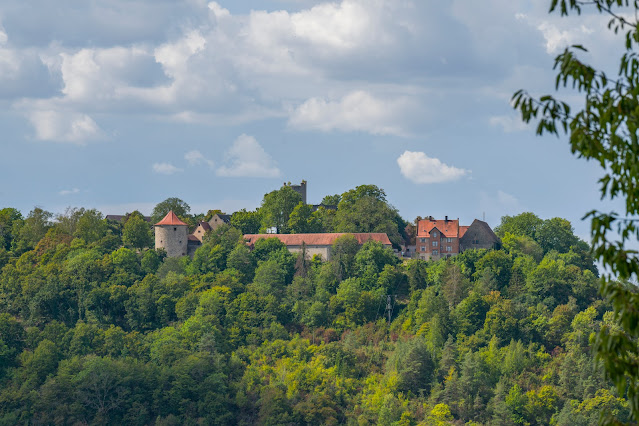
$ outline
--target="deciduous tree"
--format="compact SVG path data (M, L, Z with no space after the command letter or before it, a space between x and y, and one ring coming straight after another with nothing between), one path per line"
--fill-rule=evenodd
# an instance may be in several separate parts
M534 98L523 89L515 93L512 100L514 107L520 111L525 122L538 118L537 134L558 134L563 131L568 134L572 151L580 157L597 162L601 166L603 175L599 182L602 198L621 198L625 201L624 212L605 213L594 210L586 215L591 218L594 253L611 272L602 286L602 294L613 303L622 332L604 326L599 334L598 345L599 356L603 361L607 371L621 393L626 389L634 420L639 420L639 350L636 343L639 336L639 296L634 288L625 286L611 277L616 276L621 282L639 276L639 258L633 246L637 241L639 206L639 187L637 181L639 174L639 117L637 112L639 103L639 57L636 52L639 45L639 2L625 0L551 0L550 11L559 13L563 16L593 10L610 18L608 28L620 35L619 42L625 49L619 60L618 75L613 77L585 62L582 58L585 47L577 44L567 48L555 58L556 88L570 87L581 95L584 101L576 111L569 104L549 95Z

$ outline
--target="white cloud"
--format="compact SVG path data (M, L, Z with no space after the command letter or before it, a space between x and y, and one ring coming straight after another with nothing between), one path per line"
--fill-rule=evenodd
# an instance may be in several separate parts
M26 111L63 109L76 114L112 113L116 119L124 115L145 115L153 119L205 123L212 126L287 116L289 127L300 130L362 132L380 135L412 135L425 128L427 119L436 122L465 114L465 108L477 110L476 105L514 91L509 79L517 70L545 55L544 45L553 51L575 31L577 35L598 36L586 33L589 24L581 28L561 27L547 18L547 11L522 1L488 0L489 5L458 0L434 3L412 0L330 0L296 1L295 7L279 4L284 10L252 10L246 5L230 8L227 1L195 0L181 3L163 2L152 6L145 0L125 8L99 6L77 10L63 7L64 23L40 19L32 22L16 0L10 0L11 32L8 36L0 25L0 98L3 91ZM34 84L15 85L28 68L34 69L30 82L50 82L33 96ZM47 41L33 44L30 51L13 49L10 43L34 37ZM524 68L526 82L541 80L537 69ZM27 30L40 20L44 26L40 35ZM122 34L112 32L111 22L117 22ZM95 18L97 11L108 12L103 21ZM273 9L265 4L255 3L254 8ZM487 112L485 117L502 113L498 110Z
M375 10L384 2L371 2L363 3L358 1L346 0L339 3L326 3L320 4L308 10L297 13L291 15L290 20L296 36L304 38L315 44L341 49L348 49L356 47L369 40L376 32L372 30Z
M217 19L222 19L230 17L230 12L226 9L221 6L216 2L213 1L208 4L208 7Z
M431 158L422 152L417 152L405 151L397 160L402 175L414 183L421 184L438 183L456 180L470 173L471 171L446 165L436 158Z
M546 50L548 54L554 54L574 43L582 31L572 29L572 30L562 30L556 26L548 22L543 22L538 26L538 30L542 32L546 42Z
M158 63L162 64L167 74L174 78L179 78L181 73L185 72L188 60L194 55L203 50L206 45L206 40L199 32L195 30L188 33L181 39L173 43L167 43L159 47L155 51L155 58Z
M92 118L86 114L70 112L70 113L51 110L35 110L28 114L29 119L35 129L36 135L36 139L48 141L67 142L83 145L90 140L97 139L102 137L102 131Z
M403 117L409 112L411 103L407 98L385 99L378 98L365 91L356 91L350 93L338 100L327 100L320 98L311 98L298 107L292 112L288 123L291 127L304 130L318 130L326 132L335 130L346 131L361 131L373 134L405 136L407 133L402 125Z
M271 178L280 176L281 173L271 156L264 150L254 137L242 133L234 142L225 155L228 165L218 168L216 173L218 176L231 177L256 177Z
M193 166L202 164L206 164L211 168L213 168L215 164L214 161L207 159L199 150L193 150L186 153L184 157L189 164Z
M152 168L155 173L167 175L171 175L183 171L182 169L178 168L173 165L169 163L154 163L152 167Z
M75 188L71 189L63 190L59 191L59 195L65 196L67 195L76 194L80 192L81 191L77 188Z

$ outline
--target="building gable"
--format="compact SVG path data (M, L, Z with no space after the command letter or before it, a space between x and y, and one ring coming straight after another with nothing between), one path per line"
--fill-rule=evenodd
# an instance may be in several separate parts
M468 228L460 240L460 250L477 249L493 249L498 248L502 243L486 222L477 219L476 218Z

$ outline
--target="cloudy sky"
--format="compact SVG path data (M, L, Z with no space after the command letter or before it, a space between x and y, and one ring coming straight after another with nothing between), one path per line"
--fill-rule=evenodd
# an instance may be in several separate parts
M604 67L612 67L619 42L606 29L606 19L594 16L566 19L547 15L548 1L525 0L344 0L340 1L286 0L215 0L73 0L64 2L3 0L0 4L0 207L14 206L26 213L36 205L59 213L67 206L95 207L107 214L121 214L136 208L148 213L155 204L170 196L181 197L197 212L218 208L228 212L258 206L264 194L287 182L308 181L308 202L319 203L324 195L343 192L360 184L375 184L386 190L389 200L407 220L426 215L458 217L467 224L485 214L488 223L498 225L501 215L532 211L543 217L569 217L580 235L588 236L588 225L579 220L586 211L599 206L597 166L572 157L565 139L534 137L534 130L521 124L508 102L513 92L523 87L538 95L553 90L552 58L568 44L582 43L592 50L586 58Z

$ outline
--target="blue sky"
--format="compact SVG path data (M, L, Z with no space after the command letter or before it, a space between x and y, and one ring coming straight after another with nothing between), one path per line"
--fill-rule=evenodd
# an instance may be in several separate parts
M405 219L428 215L458 217L466 224L483 215L493 227L503 216L530 210L543 217L562 216L572 221L579 235L587 238L589 225L579 220L591 208L612 208L599 202L597 166L573 157L565 139L534 137L534 130L521 124L508 102L513 92L524 87L536 95L553 91L552 58L569 44L580 43L589 47L588 61L613 71L620 41L606 29L607 20L594 14L564 20L547 14L548 2L515 0L457 1L391 0L289 1L107 0L61 2L6 0L0 4L0 168L0 207L15 207L26 213L36 205L60 213L68 206L97 208L106 214L121 214L137 208L146 213L166 197L177 196L190 204L194 213L217 208L227 211L257 207L264 194L287 182L308 181L308 202L364 184L380 185Z

